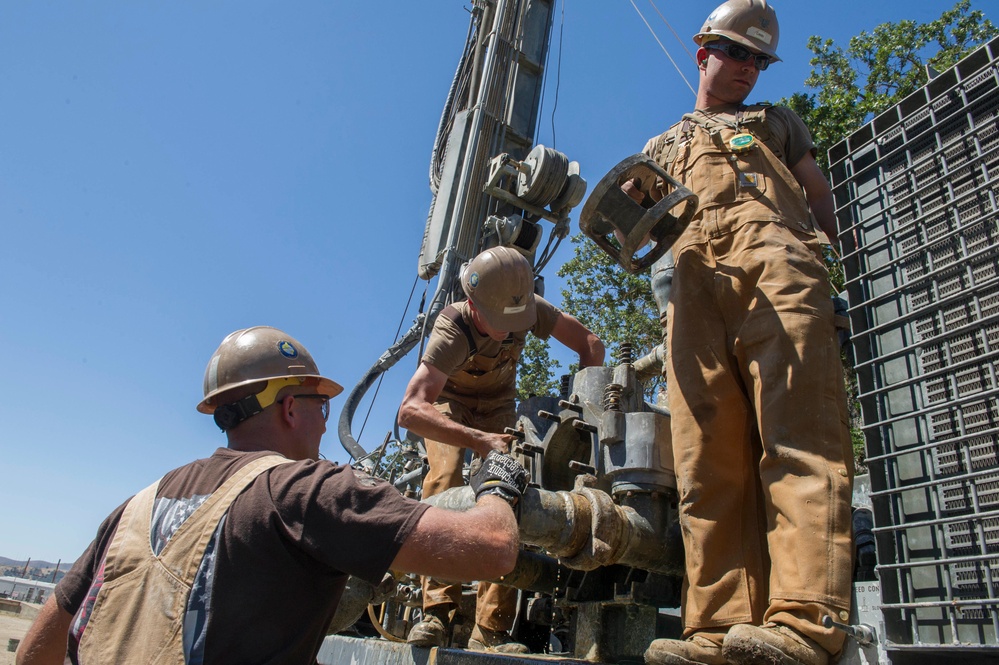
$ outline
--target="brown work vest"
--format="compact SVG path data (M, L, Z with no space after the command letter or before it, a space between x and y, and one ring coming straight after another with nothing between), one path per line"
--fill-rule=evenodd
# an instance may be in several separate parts
M776 222L799 231L814 235L814 228L803 190L785 163L782 148L772 135L766 123L766 105L748 106L736 113L734 121L699 112L688 114L668 131L650 142L647 151L670 175L698 196L699 202L690 226L673 247L674 256L687 246L724 235L749 222ZM739 134L752 135L751 147L740 152L732 141ZM661 181L655 184L660 198L663 194Z
M227 480L184 521L157 556L152 552L150 531L152 514L159 480L137 494L125 507L104 559L104 580L79 646L80 661L83 665L133 663L164 665L183 665L185 661L183 649L183 624L191 588L210 539L232 502L260 473L274 466L292 461L277 454L256 459L243 467Z
M469 347L469 357L457 371L450 375L441 393L441 397L457 401L474 410L488 411L506 404L513 404L516 394L516 381L517 363L526 341L526 331L510 333L495 356L487 356L478 352L470 323L465 321L456 307L448 305L440 314L450 319L465 334Z

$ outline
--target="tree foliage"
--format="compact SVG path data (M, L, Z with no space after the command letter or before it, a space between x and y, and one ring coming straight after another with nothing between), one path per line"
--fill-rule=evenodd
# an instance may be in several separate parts
M517 395L519 400L524 400L534 396L557 395L560 391L560 383L556 378L554 370L561 367L561 363L551 357L547 342L532 335L528 335L520 360L518 368Z
M561 267L558 274L566 280L566 287L562 291L563 308L575 316L606 344L610 360L619 357L621 343L632 344L633 357L637 358L651 351L662 339L658 308L654 299L647 274L633 275L626 272L594 243L580 233L571 239L575 246L573 258ZM662 380L657 380L646 386L646 393L651 396L659 389Z
M876 116L894 105L928 82L927 65L941 72L953 66L956 62L999 32L980 10L972 10L970 0L959 0L952 9L944 11L938 19L924 24L909 20L877 25L870 33L863 31L851 39L845 48L819 36L810 37L808 47L814 55L810 62L813 70L803 84L817 93L798 92L777 102L794 110L806 123L818 148L819 164L826 169L828 149Z

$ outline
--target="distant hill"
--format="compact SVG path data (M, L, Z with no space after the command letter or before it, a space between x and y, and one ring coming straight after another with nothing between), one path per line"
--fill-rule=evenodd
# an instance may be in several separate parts
M50 570L56 567L55 563L39 560L31 559L29 568L33 568L46 569ZM0 556L0 567L6 567L11 566L24 568L26 561L18 561ZM62 562L59 566L59 571L68 571L74 562Z
M25 561L18 561L0 556L0 576L25 578L31 580L53 583L58 583L71 567L73 562L66 562L60 563L58 571L53 563L41 560L30 560L25 571Z

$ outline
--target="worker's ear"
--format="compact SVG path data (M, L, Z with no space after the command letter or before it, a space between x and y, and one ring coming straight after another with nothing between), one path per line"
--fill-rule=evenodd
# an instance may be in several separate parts
M697 51L695 56L697 63L698 69L703 69L706 67L706 63L708 56L708 52L706 48L700 47Z
M279 415L281 422L293 430L297 425L297 418L299 414L298 404L296 400L293 396L286 396L276 403L279 409Z

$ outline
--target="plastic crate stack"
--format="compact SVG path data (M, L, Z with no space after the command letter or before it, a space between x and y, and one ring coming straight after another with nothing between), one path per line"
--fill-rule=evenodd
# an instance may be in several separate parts
M840 231L874 507L883 606L890 649L999 652L999 371L999 40L995 38L830 150L830 168Z

